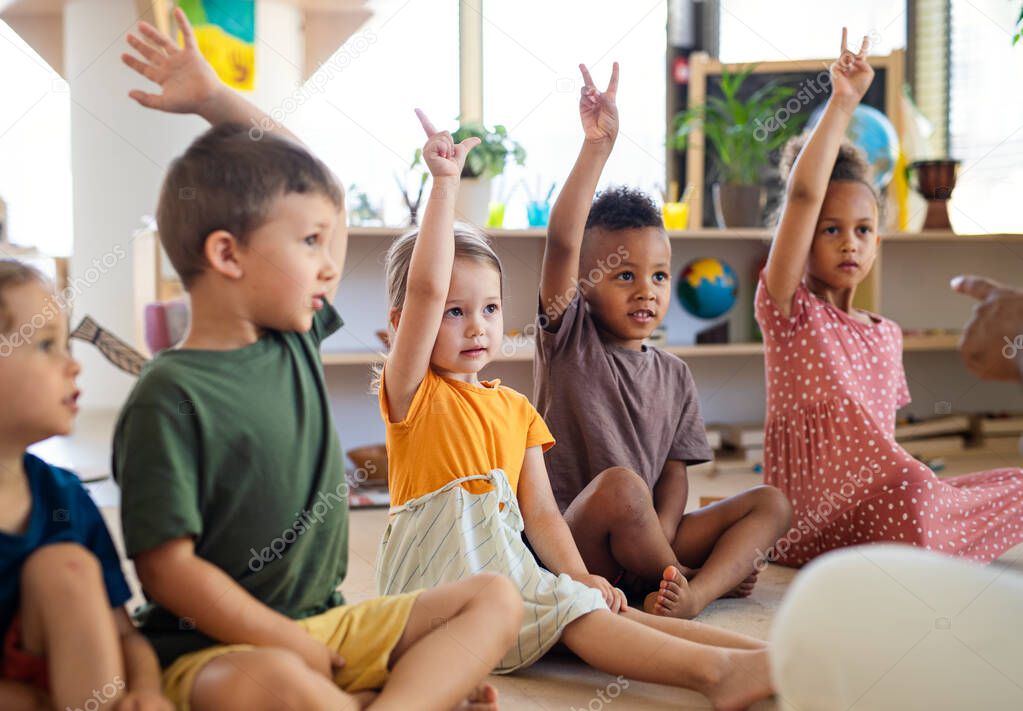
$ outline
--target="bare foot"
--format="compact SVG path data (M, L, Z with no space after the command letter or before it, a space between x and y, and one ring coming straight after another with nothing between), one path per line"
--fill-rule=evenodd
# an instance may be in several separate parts
M744 598L749 596L752 592L758 580L758 571L753 571L747 578L742 581L734 588L723 595L722 598Z
M644 601L644 610L651 614L682 619L690 619L698 614L700 610L696 609L689 587L689 583L680 571L674 566L668 566L664 571L658 590L647 595Z
M493 686L487 683L483 683L475 688L466 699L457 706L453 711L498 711L498 692Z
M741 650L723 650L725 654L722 675L716 683L704 692L716 711L743 711L757 701L772 696L774 692L770 679L768 653L766 649L753 651Z

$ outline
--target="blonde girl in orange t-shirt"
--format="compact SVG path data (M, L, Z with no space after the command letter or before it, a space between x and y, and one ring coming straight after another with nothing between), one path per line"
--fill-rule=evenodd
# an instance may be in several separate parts
M390 485L395 505L381 547L378 584L381 595L432 586L483 571L497 572L511 577L525 597L526 615L519 637L496 669L504 674L529 665L560 641L591 665L607 673L693 689L706 695L717 709L742 709L772 693L764 642L694 622L653 616L627 606L623 593L603 578L589 573L555 502L541 451L554 441L526 397L495 382L481 382L477 374L499 351L503 334L501 263L484 235L454 223L454 205L466 156L480 141L472 137L456 145L448 132L436 130L422 112L417 112L428 137L423 154L434 180L420 231L399 238L388 253L387 270L391 308L392 346L381 373L380 402L387 429ZM522 540L524 531L535 548L536 559Z

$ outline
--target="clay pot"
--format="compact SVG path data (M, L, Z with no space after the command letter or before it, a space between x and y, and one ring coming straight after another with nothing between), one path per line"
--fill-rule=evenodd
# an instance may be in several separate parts
M763 227L763 213L766 200L766 191L764 187L759 185L744 185L721 183L715 183L712 188L716 222L719 228L754 227Z

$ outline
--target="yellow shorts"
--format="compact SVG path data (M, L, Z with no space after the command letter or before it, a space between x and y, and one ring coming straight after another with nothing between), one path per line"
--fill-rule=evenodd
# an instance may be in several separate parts
M389 675L388 663L392 652L404 632L414 603L421 591L406 594L374 598L361 603L333 608L324 613L295 621L314 638L337 652L346 662L333 681L343 690L350 693L381 688ZM163 692L179 711L189 711L191 691L197 675L208 663L223 655L255 649L254 645L237 644L213 646L178 658L163 673Z

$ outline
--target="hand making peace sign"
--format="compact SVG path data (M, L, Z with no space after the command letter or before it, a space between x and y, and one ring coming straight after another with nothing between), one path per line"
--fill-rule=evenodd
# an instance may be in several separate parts
M455 144L449 131L438 131L422 110L416 109L416 114L428 138L422 150L423 158L434 178L443 177L460 177L468 152L481 143L480 139L476 137L470 137L457 144Z
M836 61L832 63L829 70L831 76L833 96L852 99L859 102L867 91L874 77L874 70L866 60L867 53L869 49L869 38L864 35L859 52L854 53L847 48L847 28L843 27L842 32L842 42L840 55Z
M619 72L619 64L615 61L607 89L602 93L597 89L586 66L582 64L579 65L584 81L584 85L581 90L579 109L586 140L594 142L607 141L614 143L619 127L616 100Z

